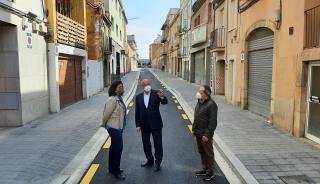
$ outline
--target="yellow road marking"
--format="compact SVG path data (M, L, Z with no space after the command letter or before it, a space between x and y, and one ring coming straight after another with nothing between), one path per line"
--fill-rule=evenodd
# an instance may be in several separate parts
M109 137L103 147L105 149L109 149L111 145L111 136L110 139Z
M129 105L129 107L132 107L134 103L132 101Z
M92 164L89 169L88 171L82 180L80 184L90 184L90 183L92 179L99 167L99 164Z
M181 110L182 110L182 107L181 106L177 106L178 109Z
M173 101L176 103L178 103L178 101L176 100Z
M191 133L192 133L192 125L188 125L188 127Z
M188 120L188 116L186 114L182 114L183 119Z
M176 99L176 97L174 96L171 97L174 99Z

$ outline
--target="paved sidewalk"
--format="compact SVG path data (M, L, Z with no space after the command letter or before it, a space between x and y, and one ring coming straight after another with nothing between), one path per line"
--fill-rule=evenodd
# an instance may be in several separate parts
M80 102L64 109L60 112L32 122L20 128L0 129L0 184L28 184L26 183L39 184L50 183L68 164L77 154L82 148L100 128L101 118L103 107L107 97L107 93L103 92L89 99ZM131 72L123 78L126 89L126 93L130 92L129 90L134 83L138 72Z
M290 176L305 175L312 179L314 183L320 183L320 149L304 142L300 139L296 138L273 127L268 125L263 118L245 110L233 106L225 102L223 97L213 97L219 106L218 123L218 127L215 135L222 140L224 147L228 149L245 167L259 183L265 184L270 184L274 183L281 184L285 183L278 177L285 176ZM154 73L172 89L179 92L182 97L193 110L196 104L195 95L199 87L199 85L191 84L170 74L155 70Z

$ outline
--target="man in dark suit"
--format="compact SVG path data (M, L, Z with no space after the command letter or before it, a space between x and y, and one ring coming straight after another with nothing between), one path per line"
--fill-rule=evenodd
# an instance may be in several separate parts
M168 104L168 99L164 95L163 90L152 90L151 85L151 81L146 79L141 81L141 85L144 92L136 96L136 104L135 113L136 127L138 132L141 132L144 152L148 161L140 166L144 167L153 166L155 162L155 170L157 173L160 169L160 165L162 161L163 154L162 137L162 132L163 124L159 108L161 104ZM150 140L152 134L154 144L155 154L153 157L152 150L151 142ZM154 156L156 160L154 161Z

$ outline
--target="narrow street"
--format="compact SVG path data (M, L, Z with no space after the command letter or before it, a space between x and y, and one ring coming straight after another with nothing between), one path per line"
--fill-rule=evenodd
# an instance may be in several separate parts
M188 183L192 184L197 183L202 183L202 179L195 176L194 171L200 168L200 159L195 140L191 134L189 127L191 123L184 114L184 110L180 110L180 106L170 92L165 90L161 83L147 70L142 70L141 72L140 79L151 79L153 89L164 89L165 93L169 101L168 105L161 107L161 112L164 123L163 136L164 155L161 172L154 173L153 168L141 168L140 165L145 159L142 146L141 135L135 131L134 108L134 101L129 104L128 123L124 135L124 149L122 157L122 167L125 171L127 177L124 182L120 182L108 173L108 147L110 146L108 140L105 144L82 179L82 182L95 184L106 183L117 183L144 184L154 183L152 184ZM215 172L216 176L215 180L208 183L225 184L228 182L218 166L215 163ZM137 90L137 94L143 91L139 87Z

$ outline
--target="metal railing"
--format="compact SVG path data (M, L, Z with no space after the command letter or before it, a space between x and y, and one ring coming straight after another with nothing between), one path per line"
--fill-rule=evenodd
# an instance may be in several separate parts
M320 47L320 5L316 7L309 10L305 11L305 37L304 46L305 48L309 48Z
M104 53L107 55L111 55L113 53L112 48L112 38L110 37L105 37L104 42Z
M215 29L211 34L211 47L212 49L221 48L225 48L225 28L217 28L219 29Z
M79 23L57 12L57 34L58 42L64 44L71 46L82 48L85 48L85 42L86 36L85 27Z
M193 27L192 34L192 45L194 46L199 44L204 43L207 41L207 24L205 23L206 24L202 24L194 28Z

